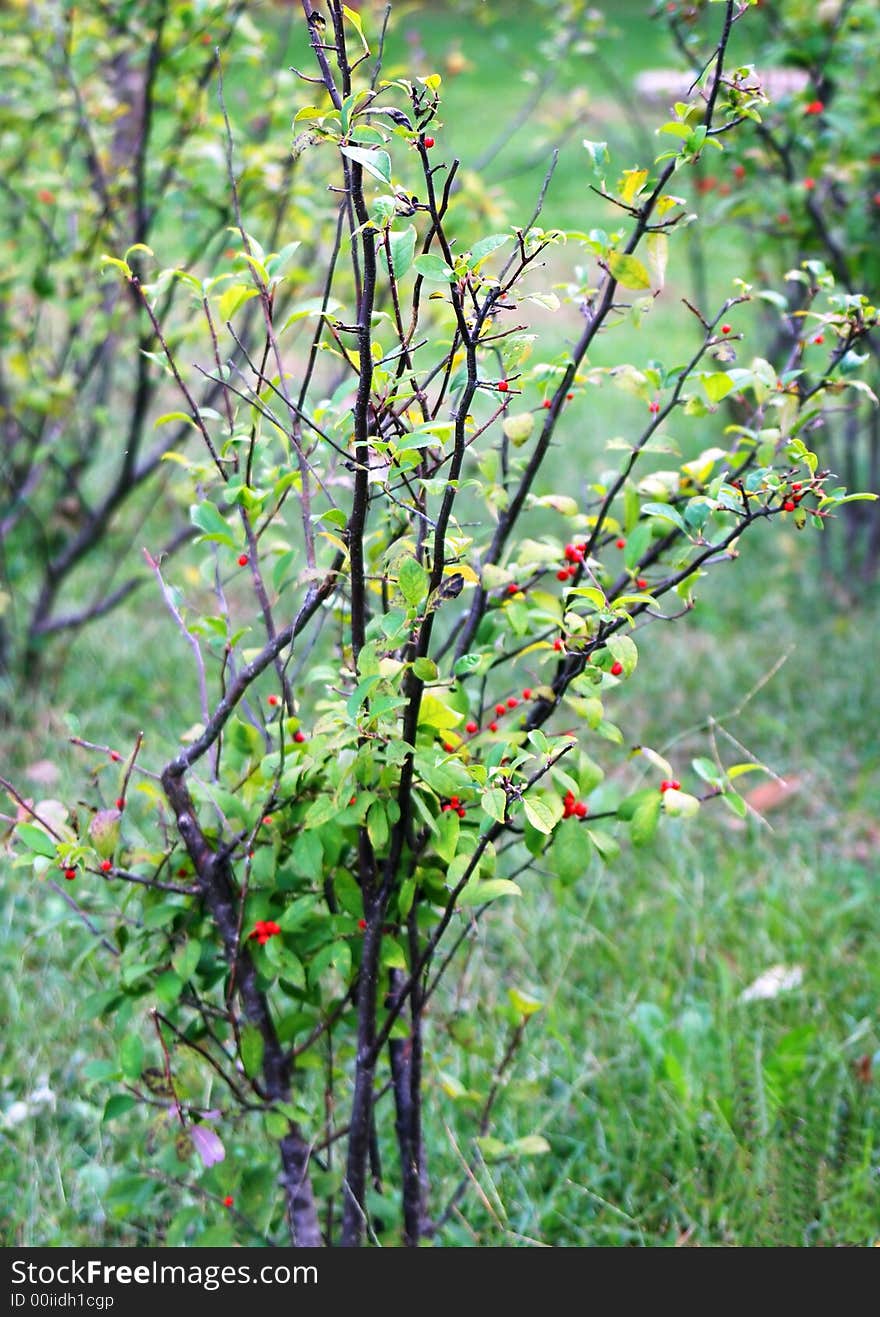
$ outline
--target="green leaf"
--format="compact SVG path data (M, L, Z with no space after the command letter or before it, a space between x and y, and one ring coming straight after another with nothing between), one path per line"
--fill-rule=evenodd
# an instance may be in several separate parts
M190 519L193 525L202 531L205 539L226 544L230 547L236 548L237 544L230 532L228 525L219 510L213 503L207 501L190 507Z
M748 808L744 799L734 792L725 792L721 798L726 807L740 819L745 819L748 813Z
M561 807L556 814L546 800L526 796L523 800L524 811L529 822L536 830L546 835L551 834L561 812Z
M592 855L592 850L585 829L574 819L570 818L562 821L556 831L549 855L550 864L563 884L567 885L573 883L586 872Z
M119 1052L119 1064L125 1079L133 1082L139 1079L143 1068L144 1050L141 1038L136 1034L128 1034L120 1045Z
M456 853L460 832L460 818L455 810L450 809L442 812L437 820L437 833L434 838L434 847L437 853L447 864L451 863Z
M587 828L586 832L591 842L605 863L610 863L620 855L620 846L616 839L610 834L601 830Z
M219 311L221 320L225 323L229 321L242 304L258 295L258 290L252 286L240 284L233 284L225 289L219 300Z
M509 234L494 234L486 237L475 243L467 260L468 267L474 269L493 252L511 240Z
M47 858L56 858L56 844L46 831L32 824L23 822L16 825L16 835L31 852Z
M370 806L367 816L367 829L373 848L378 851L382 850L388 841L389 833L389 825L385 806L382 801L377 800Z
M429 579L427 572L414 557L406 557L400 562L398 574L398 583L400 590L407 602L412 606L416 606L424 600L427 591Z
M184 982L191 978L199 962L201 954L201 943L195 939L188 939L185 943L177 947L172 957L172 965L179 976Z
M242 1062L247 1076L252 1079L257 1077L260 1073L263 1058L265 1042L262 1033L255 1026L247 1024L241 1029L240 1053Z
M379 149L373 150L350 146L343 146L339 148L341 153L359 165L380 182L391 184L391 159L387 151Z
M734 379L724 371L702 376L703 386L710 403L716 403L720 401L737 387Z
M429 658L423 657L415 660L412 667L412 671L416 677L423 681L435 681L438 677L438 670L435 662Z
M136 1104L136 1099L128 1094L115 1094L110 1097L105 1105L102 1117L103 1123L112 1120L132 1109Z
M389 233L388 242L390 249L392 270L395 278L399 280L409 270L413 263L416 239L417 235L415 227L411 225L405 229Z
M336 299L329 299L326 306L322 297L316 296L294 305L282 326L281 332L287 329L290 325L310 316L316 315L329 317L342 308L343 303Z
M639 847L649 844L656 833L661 811L662 797L660 791L651 791L650 795L637 806L631 820L631 834L633 845Z
M425 279L429 281L448 283L454 278L454 272L441 256L431 253L425 253L415 258L413 262L413 268Z
M724 774L712 760L704 757L697 757L690 762L695 773L704 781L713 786L721 786L724 780Z
M642 504L642 514L673 524L682 531L687 533L687 528L683 518L676 508L660 503L651 502Z
M504 823L507 800L506 793L500 788L493 788L484 792L481 798L481 804L483 809L488 816L499 823Z
M624 288L635 290L650 289L651 281L648 271L644 265L638 258L615 251L608 253L607 264L614 279Z
M497 878L478 881L471 879L463 890L458 899L458 906L468 907L485 904L507 895L516 896L521 895L521 890L517 883L506 879Z

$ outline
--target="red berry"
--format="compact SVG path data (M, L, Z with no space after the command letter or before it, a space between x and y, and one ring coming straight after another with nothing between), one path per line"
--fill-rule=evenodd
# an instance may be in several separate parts
M466 730L470 735L477 733L479 729L478 723L472 720L466 724Z
M109 756L112 762L121 762L122 757L119 753L112 749Z
M459 806L456 811L459 817L462 818L466 817L466 810L464 806Z
M669 783L670 789L678 791L681 789L681 784L679 780L674 779Z
M124 797L119 797L116 801L116 809L120 811L120 812L124 810L125 806L125 801Z
M562 651L564 646L562 641L560 638L556 638L553 643L554 650L558 651Z
M819 99L815 99L807 104L804 112L808 115L817 115L822 113L825 107L823 101Z
M824 341L824 335L820 333L813 337L812 342L817 345L821 345Z
M506 711L506 706L502 703L498 703L495 707L495 714L499 716L503 715Z
M489 723L489 730L492 732L498 732L498 723L494 721Z
M643 577L639 577L636 582L637 586L640 590L644 590L648 588L648 583L647 579Z
M649 407L649 412L652 414L658 414L660 410L660 403L655 400L650 402Z
M520 592L520 588L516 583L512 583L507 587L507 591L509 595L513 595Z
M293 739L295 743L301 744L306 741L306 736L302 730L297 730L294 734Z
M498 391L503 393L509 390L509 382L505 379L498 382L496 386L497 390Z
M106 859L102 861L100 867L102 872L106 873L110 872L113 866L111 859Z
M558 570L556 574L558 580L563 581L567 581L569 574L568 568Z
M237 559L239 567L244 567L248 565L249 559L248 554L242 553Z
M804 179L803 184L805 190L810 191L814 189L816 185L815 181L812 177L808 177Z
M532 689L527 687L522 690L522 698L527 701L532 699Z
M800 491L802 488L802 482L793 482L790 488L794 491Z
M366 930L367 924L365 919L362 918L358 920L358 928L362 931Z
M733 172L734 176L737 180L742 180L746 174L746 170L745 166L741 164L738 164L734 166Z
M188 876L188 869L184 866L180 866L177 871L177 877L184 877Z
M577 802L574 807L573 812L577 817L582 818L586 816L588 812L588 808L584 802Z
M669 788L670 790L671 782L665 779L661 781L659 789L661 793L665 793Z
M266 826L271 826L273 820L273 816L269 814L263 816L262 820L262 824Z
M70 881L74 880L78 874L74 867L66 867L63 871L64 880Z
M571 401L574 397L574 393L570 392L566 394L566 400Z
M787 512L791 512L795 510L796 506L795 502L790 499L783 502L783 510Z
M223 1206L227 1208L231 1208L234 1204L234 1198L230 1195L226 1195L223 1200Z
M510 696L506 702L508 709L515 709L518 705L519 701L516 697Z
M626 541L623 537L619 537L615 542L615 547L620 550L624 549L626 545Z
M549 399L545 399L542 404L543 408L549 410L552 406L552 401Z
M623 671L623 664L619 661L615 661L610 669L611 674L615 676L619 676Z
M42 189L37 194L37 198L42 204L49 205L53 204L56 199L55 194L51 191L47 189Z
M730 333L732 329L732 325L726 323L721 325L721 332L726 335Z
M451 796L449 801L450 805L453 809L457 809L460 805L461 802L459 796Z
M271 707L275 707L279 704L279 700L277 696L271 693L268 697L267 702Z
M425 148L430 149L435 145L435 139L431 136L424 136L423 141Z
M441 812L449 812L452 808L451 804L446 802L441 805Z
M455 752L455 747L450 743L444 743L443 748L445 752L450 754Z

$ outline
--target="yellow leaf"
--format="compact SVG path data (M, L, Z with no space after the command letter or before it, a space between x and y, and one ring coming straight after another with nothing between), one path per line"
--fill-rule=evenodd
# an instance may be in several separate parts
M651 285L649 274L642 262L636 257L615 251L610 251L607 262L611 275L622 287L634 290L648 289Z
M648 171L644 169L625 170L619 184L621 198L627 205L631 205L634 199L641 190L648 176Z

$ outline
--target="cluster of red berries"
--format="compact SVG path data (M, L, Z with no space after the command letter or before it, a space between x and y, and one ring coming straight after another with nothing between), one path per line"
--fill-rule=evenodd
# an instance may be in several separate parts
M442 804L441 808L441 812L456 812L460 818L466 817L466 808L462 803L458 796L451 796L449 801Z
M274 936L281 934L282 931L279 925L273 920L258 920L255 924L254 928L248 936L250 940L257 940L262 947Z
M679 780L673 779L668 780L664 779L660 784L660 790L662 794L669 790L679 791L681 788L681 784Z
M793 482L790 487L791 491L791 496L785 500L782 506L784 511L789 512L793 512L804 497L803 487L801 482Z
M521 700L515 696L509 696L506 701L497 703L494 707L495 719L503 716L508 712L517 708ZM479 733L480 729L478 722L471 718L466 724L465 729L470 736ZM522 690L522 700L531 700L533 691L527 687ZM488 724L488 730L492 732L498 732L498 722L494 720Z
M547 398L543 400L542 407L548 410L553 406L552 399ZM574 393L569 391L566 395L566 401L570 401L574 399Z
M576 575L578 568L583 562L587 547L585 543L579 545L567 544L564 549L564 556L567 564L557 571L557 580L564 581Z
M584 818L588 813L588 806L582 801L577 801L573 793L570 789L566 794L563 800L563 817L567 819L571 817Z

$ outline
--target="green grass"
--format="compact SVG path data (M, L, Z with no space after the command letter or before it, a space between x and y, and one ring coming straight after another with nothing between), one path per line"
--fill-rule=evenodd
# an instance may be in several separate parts
M880 788L874 651L880 605L875 589L845 611L833 611L809 545L774 527L743 545L741 562L711 576L691 617L641 633L639 674L622 692L615 713L628 742L667 751L686 786L694 784L689 758L711 752L711 718L781 776L800 778L802 787L777 809L740 827L718 804L666 835L650 853L626 851L612 868L598 862L571 888L540 870L524 880L524 899L493 909L432 1025L427 1081L431 1175L441 1205L462 1172L452 1139L469 1155L479 1103L446 1094L443 1072L484 1093L505 1045L502 1037L484 1036L473 1052L459 1050L441 1020L487 1019L512 985L535 991L544 999L496 1107L493 1133L503 1144L536 1132L548 1140L550 1154L485 1164L443 1234L445 1243L597 1245L869 1243L876 1239L877 1086L858 1079L857 1061L878 1051L880 912L873 892ZM156 1133L141 1119L99 1124L107 1088L84 1079L85 1062L112 1054L112 1040L77 1007L110 973L90 934L53 892L33 888L7 866L0 891L0 1075L0 1180L11 1187L0 1200L0 1237L5 1244L138 1243L142 1222L115 1214L106 1190L116 1170L137 1170ZM192 722L194 679L187 651L147 597L148 585L136 605L69 641L22 712L3 769L38 795L82 791L84 756L66 746L67 735L125 743L141 727L157 746ZM426 73L459 46L476 71L447 78L444 115L451 144L468 164L529 94L521 75L535 44L530 6L516 5L489 30L433 8L405 19L426 50ZM540 183L560 101L586 80L596 109L563 149L544 215L545 224L581 228L608 218L586 187L581 136L628 137L606 86L586 54L494 163L491 175L511 192L510 216L527 215ZM598 391L595 402L578 404L556 460L573 487L630 415L611 391ZM620 79L670 60L652 25L627 26L645 5L613 5L622 39L606 54ZM647 332L622 349L638 362L662 348L676 360L690 342L676 307L688 275L682 261ZM741 990L775 963L802 967L803 985L766 1002L741 1003ZM58 783L37 788L27 770L42 758L58 765ZM733 241L721 233L711 247L722 279ZM727 763L746 757L717 727L715 741ZM407 44L399 31L387 48L389 77ZM611 774L627 772L623 749L608 758ZM684 440L706 446L713 436L695 432ZM55 1098L42 1106L33 1097L47 1087ZM573 321L547 331L564 339ZM492 188L486 206L503 205Z

